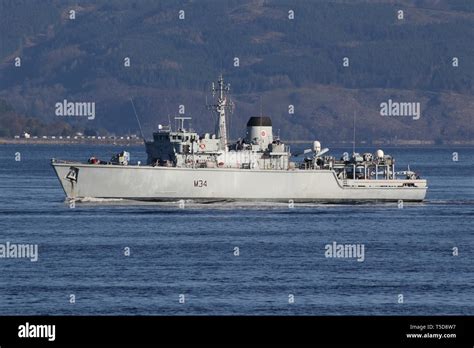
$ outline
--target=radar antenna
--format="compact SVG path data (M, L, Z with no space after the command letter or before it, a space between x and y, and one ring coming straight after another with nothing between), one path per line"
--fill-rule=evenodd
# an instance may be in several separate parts
M218 77L217 85L213 82L211 86L211 90L213 98L217 99L215 103L211 104L207 104L207 108L217 113L218 117L216 128L216 133L218 138L220 139L219 146L220 149L225 151L227 147L228 140L226 124L226 113L227 109L232 114L234 104L230 98L227 98L227 94L229 94L230 90L230 84L225 84L222 74Z

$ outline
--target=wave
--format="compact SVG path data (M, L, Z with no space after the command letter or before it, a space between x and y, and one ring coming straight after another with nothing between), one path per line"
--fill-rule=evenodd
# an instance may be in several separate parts
M224 210L231 209L258 209L273 210L290 209L289 202L254 201L216 200L218 199L196 200L189 199L185 200L165 201L146 201L117 198L102 198L86 197L73 200L79 204L102 205L116 205L139 206L155 206L169 208L199 208L220 209ZM392 208L397 206L397 202L379 202L361 201L359 202L295 202L293 206L295 209L302 208L310 209L325 208L354 208L358 207L362 208L368 206L381 209L388 208ZM441 206L457 206L461 205L474 206L474 200L426 200L423 202L405 202L404 205L414 207ZM70 200L66 199L64 203L69 204Z
M73 200L74 202L87 203L106 203L123 202L124 200L125 199L117 198L101 198L89 197L86 197L82 198L78 198ZM71 201L66 199L65 202L69 203Z

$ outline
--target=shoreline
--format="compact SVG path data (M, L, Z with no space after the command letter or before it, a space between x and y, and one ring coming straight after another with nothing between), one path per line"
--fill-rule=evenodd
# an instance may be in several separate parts
M112 139L108 138L94 139L90 138L72 139L47 139L39 138L35 139L29 138L30 139L22 138L18 139L10 138L0 138L0 145L59 145L63 146L78 145L100 145L109 146L114 145L121 146L134 146L143 145L143 140L139 138L121 139ZM435 147L439 148L456 146L457 147L474 147L474 141L454 141L438 144L433 141L401 140L395 141L388 141L376 140L370 143L360 143L356 144L356 147L372 147L383 146L387 148L392 147ZM306 144L311 145L314 140L281 140L287 144L293 144L297 145L302 144ZM329 146L334 147L352 147L352 142L344 141L342 142L336 142L328 143Z
M108 139L110 138L94 139L85 138L77 139L44 139L40 138L36 139L28 138L30 139L22 138L18 139L10 138L0 138L0 145L11 145L9 144L18 145L143 145L143 140L139 138L123 139Z

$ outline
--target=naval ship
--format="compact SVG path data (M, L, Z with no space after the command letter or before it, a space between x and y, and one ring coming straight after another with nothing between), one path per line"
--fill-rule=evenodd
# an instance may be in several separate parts
M234 142L229 142L225 119L234 107L230 95L230 85L225 83L222 74L211 88L213 99L208 108L218 116L214 133L199 134L185 125L190 117L176 117L179 123L177 127L159 125L151 141L144 140L147 156L147 164L131 163L128 152L122 152L107 162L92 158L85 163L52 159L51 163L68 199L102 198L150 201L176 201L187 200L209 202L251 200L255 201L312 202L405 201L423 201L427 191L427 182L411 170L396 172L395 159L381 150L370 153L346 153L341 157L329 156L329 148L322 148L320 141L313 141L312 148L304 151L302 160L297 161L290 151L290 147L273 134L271 118L264 116L253 116L247 121L246 136Z

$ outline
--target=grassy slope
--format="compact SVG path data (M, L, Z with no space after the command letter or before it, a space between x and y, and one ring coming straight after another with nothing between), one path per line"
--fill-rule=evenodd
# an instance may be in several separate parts
M37 3L2 0L2 13L9 14L2 23L2 44L0 48L0 96L14 106L17 112L49 122L58 121L54 114L54 104L62 99L96 101L97 116L94 121L74 120L74 125L100 127L123 132L137 127L127 98L133 95L148 133L159 123L168 123L168 114L176 114L179 104L186 104L186 111L194 117L194 127L203 132L212 126L212 118L203 107L207 83L223 71L232 86L237 107L231 121L233 138L238 136L250 115L260 113L260 99L264 113L273 116L275 129L286 139L352 139L352 114L357 111L358 131L363 139L392 138L436 140L472 139L474 125L472 121L474 58L474 6L468 1L401 1L396 4L388 1L305 1L293 3L286 1L199 1L164 2L148 1L112 2L82 2L79 8L75 2L50 1ZM380 117L378 104L389 99L422 103L421 120ZM12 67L12 58L22 56L22 69ZM68 20L67 13L72 7L78 13L75 21ZM450 64L453 55L460 58L460 66L454 69ZM351 67L344 69L340 59L350 57ZM176 17L180 8L185 10L186 19L182 22ZM131 57L131 68L123 68L123 57ZM404 9L405 20L397 21L397 9ZM289 9L295 10L295 21L288 21L287 15ZM288 104L295 104L295 115L288 115ZM240 57L240 68L231 66L235 56Z

